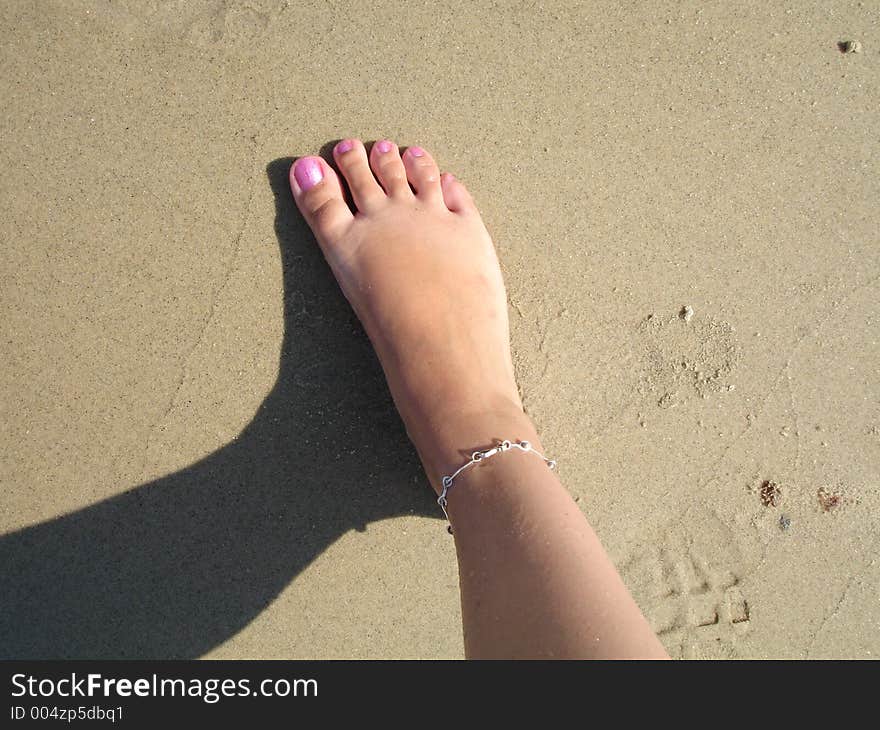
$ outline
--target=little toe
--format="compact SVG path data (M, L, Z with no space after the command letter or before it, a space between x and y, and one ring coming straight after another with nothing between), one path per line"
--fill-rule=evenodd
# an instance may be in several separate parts
M439 169L431 156L421 147L414 146L407 148L403 156L403 160L408 181L415 191L418 198L430 202L438 202L442 200Z
M470 194L462 183L450 173L444 173L441 177L441 187L444 201L448 209L453 212L465 214L476 212L476 207Z
M377 178L389 197L412 197L412 192L407 181L406 171L397 146L389 140L380 140L373 145L370 154L370 164Z
M353 220L353 215L344 200L341 186L338 177L332 169L321 157L308 156L297 159L290 169L289 179L294 200L309 225L322 245L338 237Z
M354 203L359 211L365 211L386 199L385 193L379 184L370 168L366 151L362 142L355 139L345 139L336 144L333 152L335 161L346 181Z

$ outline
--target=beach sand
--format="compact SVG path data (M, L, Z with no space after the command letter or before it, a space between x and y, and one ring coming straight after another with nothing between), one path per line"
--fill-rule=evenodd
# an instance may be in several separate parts
M282 185L290 157L317 152L345 135L423 145L471 188L496 243L508 285L514 353L523 398L565 483L585 511L668 650L676 657L877 657L880 653L880 348L880 21L872 3L542 3L262 1L3 3L0 7L2 318L0 516L0 653L4 656L286 658L463 656L454 548L365 340ZM842 53L839 42L860 40L861 53Z

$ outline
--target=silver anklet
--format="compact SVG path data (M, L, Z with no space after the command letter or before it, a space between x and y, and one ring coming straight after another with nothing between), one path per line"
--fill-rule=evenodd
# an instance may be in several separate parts
M529 441L512 442L508 440L504 440L497 445L486 450L473 452L471 459L456 470L453 474L442 477L441 482L443 489L437 501L443 511L448 523L447 530L452 535L452 528L446 508L448 503L448 494L453 484L454 479L467 469L476 464L490 457L514 448L526 452L530 452L540 457L548 466L551 470L556 468L557 464L555 460L551 460L533 448Z

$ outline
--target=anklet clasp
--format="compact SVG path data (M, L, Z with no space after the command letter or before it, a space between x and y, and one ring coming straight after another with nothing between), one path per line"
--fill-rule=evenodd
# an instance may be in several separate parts
M512 449L518 449L524 452L530 452L541 458L550 469L555 469L557 465L556 461L548 458L533 448L529 441L510 442L508 439L500 442L495 446L485 450L473 452L470 460L457 469L453 474L442 477L441 482L443 489L437 501L447 520L447 531L452 535L452 528L447 511L448 495L454 481L462 472L476 464L499 453L507 452Z

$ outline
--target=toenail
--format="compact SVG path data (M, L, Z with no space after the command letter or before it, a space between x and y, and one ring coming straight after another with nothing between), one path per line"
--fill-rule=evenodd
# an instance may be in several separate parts
M318 184L323 178L323 173L320 163L317 158L311 157L305 157L296 161L294 168L294 177L301 190L306 191Z
M380 153L386 153L390 151L392 147L392 143L386 140L381 141L377 142L377 148Z
M345 153L349 151L353 148L353 142L350 140L344 140L339 142L336 146L336 153L341 154Z
M424 156L425 152L421 147L416 146L414 147L410 147L409 150L410 154L415 157L420 157Z

